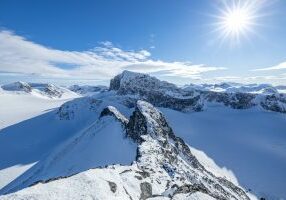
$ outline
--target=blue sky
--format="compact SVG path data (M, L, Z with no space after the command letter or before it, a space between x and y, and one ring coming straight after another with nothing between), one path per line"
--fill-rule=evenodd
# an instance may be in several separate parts
M255 25L251 25L252 32L244 32L245 36L240 35L239 42L233 42L231 36L222 41L221 37L221 31L215 31L218 27L219 18L228 5L236 4L239 0L124 0L86 0L82 1L76 0L51 0L47 1L29 0L0 0L0 78L2 83L18 79L27 79L34 81L59 81L68 83L77 82L88 82L102 84L107 84L110 78L124 69L149 73L178 84L191 83L232 81L249 83L260 82L279 84L286 84L286 1L280 0L267 1L263 0L255 0ZM244 3L251 0L240 0Z

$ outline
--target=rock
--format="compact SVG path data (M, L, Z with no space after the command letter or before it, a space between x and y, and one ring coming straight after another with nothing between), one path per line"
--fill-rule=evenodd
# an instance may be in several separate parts
M156 106L163 107L169 107L176 110L188 110L201 111L203 107L202 103L199 96L194 96L193 92L185 92L179 88L175 85L164 81L161 81L154 77L152 77L146 74L137 73L125 71L120 74L114 77L110 82L110 90L116 90L118 95L139 95L141 99L149 102Z
M141 192L140 196L140 200L145 200L149 198L150 197L152 197L152 186L151 184L147 182L144 182L140 184L140 188Z
M185 180L181 183L187 182L189 184L178 185L177 190L172 189L172 185L165 191L171 195L171 196L177 193L191 193L198 191L205 193L214 198L219 199L239 199L250 200L245 191L224 178L218 177L205 169L205 168L192 153L187 144L180 138L175 135L172 129L168 124L163 114L152 105L144 101L138 101L135 110L131 116L126 129L127 135L129 137L139 144L137 152L137 156L136 160L139 167L149 174L150 177L155 177L158 171L165 170L167 177L164 178L171 181L180 180Z
M119 96L126 95L134 97L132 98L125 98L123 104L129 107L135 106L136 100L143 100L149 102L155 106L168 108L180 111L193 111L198 112L204 110L209 102L214 103L220 103L234 109L248 109L255 106L260 106L267 110L284 113L286 112L286 97L278 93L277 89L269 85L241 86L240 88L232 87L228 83L212 86L215 88L229 89L233 92L226 91L218 92L206 89L203 87L198 87L192 86L191 89L180 88L173 84L163 81L161 81L154 77L144 74L127 71L123 71L122 73L114 77L110 82L109 90L115 90ZM262 94L251 92L258 90L262 90Z
M111 191L114 193L116 192L117 188L117 187L116 183L109 181L108 182L109 186Z

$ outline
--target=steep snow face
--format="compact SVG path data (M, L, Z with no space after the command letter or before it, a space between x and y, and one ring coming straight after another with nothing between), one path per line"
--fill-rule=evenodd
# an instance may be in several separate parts
M66 139L72 135L72 131L77 131L81 125L74 126L73 124L62 123L60 124L55 118L55 110L68 100L71 99L62 99L40 98L37 96L24 92L14 92L0 91L0 171L0 189L12 181L30 168L57 145L62 141Z
M5 186L18 184L19 179L29 172L26 171L37 163L42 162L50 153L63 144L67 140L87 127L88 127L97 120L100 115L100 113L106 106L111 104L119 108L124 113L128 115L130 111L124 106L113 101L108 101L98 100L92 97L80 98L75 99L62 105L58 104L59 109L51 110L35 103L38 101L44 101L48 106L55 101L59 103L59 102L55 100L38 98L30 95L22 95L13 96L3 105L7 105L6 109L7 113L13 111L11 103L13 99L15 101L15 115L18 116L21 110L22 105L27 114L31 114L30 106L33 110L38 105L39 112L38 116L36 115L31 116L31 118L17 124L4 128L0 132L0 156L1 160L0 165L0 189ZM23 96L24 97L29 97L29 102L23 102ZM6 115L0 115L4 120ZM22 97L19 99L14 99L14 97ZM24 104L16 104L19 101ZM112 162L108 164L116 163L117 162ZM4 99L1 97L0 101Z
M135 159L137 145L125 137L124 128L121 123L111 116L102 116L102 117L78 133L56 149L45 159L39 162L26 173L19 178L13 183L4 188L1 192L4 193L16 191L36 183L37 182L44 182L51 179L62 177L66 177L92 168L101 167L112 164L131 164Z
M146 100L156 106L169 108L181 111L201 111L207 108L208 103L218 103L236 109L247 109L256 106L258 106L266 110L277 112L286 113L286 95L277 93L273 94L258 94L246 92L247 89L230 92L226 92L222 90L218 92L206 89L202 86L201 88L192 86L192 89L184 88L179 88L172 84L157 79L148 75L126 71L122 72L124 73L118 75L111 80L110 85L110 90L115 90L120 95L133 95L134 98ZM225 84L219 87L227 88L231 86ZM264 86L263 89L269 91L270 89Z
M176 137L161 112L148 103L143 101L138 101L135 110L131 116L127 125L124 123L125 119L114 107L108 107L101 113L99 121L111 120L113 125L121 122L121 126L115 130L126 129L126 137L131 139L138 145L137 151L136 161L130 166L120 166L116 165L110 166L104 169L94 169L66 178L56 178L60 174L53 174L50 179L39 178L38 184L15 193L2 196L0 199L26 199L30 198L43 199L51 199L55 198L66 199L86 198L97 199L178 199L186 197L193 199L197 198L214 199L250 199L244 190L230 181L230 179L220 176L220 172L216 170L216 175L204 167L191 151L181 138ZM96 147L89 149L88 143L94 144L88 133L96 134L100 134L100 131L94 131L93 128L101 130L101 126L97 124L92 126L72 140L77 143L69 143L58 153L47 159L48 161L44 168L47 173L56 173L63 165L65 170L70 169L66 163L74 163L69 165L74 166L74 164L79 165L77 158L75 163L71 158L82 149L88 149L80 154L80 156L90 155L91 151L96 155ZM122 149L127 145L115 136L116 143L120 143ZM27 181L21 182L26 184L33 178L28 178ZM85 159L96 159L89 156ZM109 126L106 130L112 130ZM110 155L114 158L114 152ZM133 149L128 149L129 153ZM39 169L35 171L39 174ZM63 186L68 189L63 190ZM99 140L100 143L105 140ZM120 149L115 148L117 152ZM111 144L112 147L117 145Z
M209 106L204 112L190 113L184 113L164 108L160 108L166 117L176 134L184 139L184 141L190 144L194 147L202 150L210 156L218 165L227 169L231 169L238 179L241 185L248 189L250 189L260 197L268 199L286 199L285 185L286 175L286 127L285 122L286 118L285 114L269 112L254 108L243 110L237 110L223 107L216 105Z

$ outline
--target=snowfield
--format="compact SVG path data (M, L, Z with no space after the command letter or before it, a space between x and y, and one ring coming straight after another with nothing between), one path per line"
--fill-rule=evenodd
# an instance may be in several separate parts
M286 173L286 134L285 96L271 89L269 85L239 86L239 93L232 93L235 86L221 85L215 87L225 89L220 93L208 91L215 86L194 86L182 88L143 74L128 72L124 72L111 80L110 91L103 87L83 86L71 86L71 90L49 84L28 84L20 82L0 88L0 199L148 199L233 199L257 199L254 195L272 200L286 199L285 187ZM260 91L254 93L255 88ZM240 92L247 89L247 93Z
M242 110L236 110L214 105L209 107L207 111L195 113L184 113L164 108L160 108L165 115L171 125L178 136L182 137L187 143L198 149L202 150L214 160L220 166L232 171L240 182L244 187L258 192L261 196L265 196L279 199L278 197L286 197L286 193L285 189L286 183L286 117L284 114L263 111L258 109Z
M53 144L45 141L48 138L55 138L54 141L61 140L61 135L57 140L55 135L58 131L54 133L48 133L48 131L58 127L44 130L45 126L39 126L39 125L48 123L51 116L51 112L56 109L64 103L78 96L70 93L64 96L64 98L54 99L20 91L8 91L0 89L0 156L1 160L0 165L0 189L34 165L38 160L33 158L42 153L42 151L47 152L53 148ZM16 160L22 160L25 162L13 162ZM44 144L45 144L42 149L40 146ZM30 120L34 122L30 124ZM35 147L38 147L36 151Z

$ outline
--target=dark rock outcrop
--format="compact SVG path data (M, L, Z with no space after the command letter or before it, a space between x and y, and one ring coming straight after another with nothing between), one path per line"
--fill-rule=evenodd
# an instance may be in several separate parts
M116 183L112 182L113 181L108 181L109 186L111 191L114 193L116 192L117 188L117 187Z
M149 102L158 107L164 107L182 111L201 111L205 109L209 103L218 103L236 109L248 109L255 106L261 106L263 109L276 112L286 113L286 97L273 89L265 86L264 90L269 91L262 94L247 92L240 92L251 90L246 88L233 92L216 92L208 90L195 88L187 89L180 88L175 85L150 76L146 74L125 71L114 77L110 82L110 90L115 90L118 95L129 95L129 97L122 102L129 107L135 106L134 102L137 100L144 100ZM219 86L222 87L230 87L226 83Z
M140 200L145 200L149 198L150 197L152 197L152 185L150 183L146 182L142 182L140 185L141 194L140 195Z
M184 180L181 185L168 184L166 192L169 190L172 191L169 195L173 196L180 193L186 193L190 194L199 191L217 199L225 200L228 199L240 199L249 200L249 198L243 190L225 178L217 177L205 168L192 153L188 145L180 138L175 135L172 129L168 124L163 114L150 104L143 101L138 101L135 110L130 118L129 122L126 129L127 135L135 141L139 143L137 154L137 162L138 166L153 177L159 168L160 169L166 171L171 180ZM176 186L176 190L172 189Z

